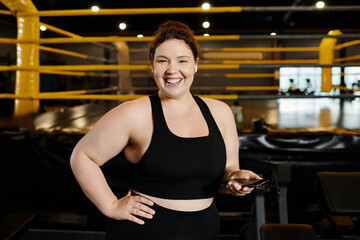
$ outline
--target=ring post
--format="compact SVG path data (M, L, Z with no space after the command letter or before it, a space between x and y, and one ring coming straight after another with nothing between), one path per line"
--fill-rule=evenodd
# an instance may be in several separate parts
M29 42L33 41L33 43L18 43L16 47L17 49L17 67L26 67L39 68L39 43L34 43L40 39L39 20L39 16L27 16L22 13L34 13L39 12L31 0L2 0L0 1L13 12L17 12L17 36L18 40L25 40ZM39 70L17 70L16 72L15 95L21 97L29 97L30 99L15 99L14 115L24 115L38 112L39 106L39 99L31 99L37 97L38 97L39 91Z
M321 65L334 64L334 50L337 40L337 38L323 38L321 42L319 48L319 64ZM330 92L332 89L332 69L330 68L322 68L321 79L321 92ZM333 30L328 33L328 35L332 36L341 34L341 30Z

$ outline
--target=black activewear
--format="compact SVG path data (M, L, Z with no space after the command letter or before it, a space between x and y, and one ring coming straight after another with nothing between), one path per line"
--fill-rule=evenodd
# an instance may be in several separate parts
M177 211L165 208L164 208L156 204L150 207L156 211L152 219L148 219L140 217L137 217L145 221L144 226L130 221L122 220L124 221L119 221L111 219L107 227L106 236L106 240L218 240L218 237L220 229L220 221L218 211L214 203L211 206L203 210L192 212Z
M209 198L214 196L217 189L223 176L226 162L226 151L224 142L220 131L208 107L204 101L198 97L193 96L200 109L206 121L209 131L209 135L201 137L181 137L177 136L171 132L166 123L160 99L158 95L150 96L154 126L153 134L151 142L148 148L139 163L131 165L131 176L130 187L139 192L156 197L170 199L196 199Z

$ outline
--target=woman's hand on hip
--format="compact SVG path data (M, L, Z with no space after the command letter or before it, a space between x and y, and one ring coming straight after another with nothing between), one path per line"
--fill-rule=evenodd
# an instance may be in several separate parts
M146 222L138 218L139 216L144 218L151 219L156 212L148 206L153 206L154 203L150 200L141 196L135 195L131 195L131 191L130 189L126 196L113 202L112 211L110 217L117 220L128 220L142 225Z

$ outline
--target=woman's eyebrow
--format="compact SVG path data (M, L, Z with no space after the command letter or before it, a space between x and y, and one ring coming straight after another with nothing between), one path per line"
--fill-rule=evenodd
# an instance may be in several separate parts
M168 57L161 55L159 55L154 58L166 58Z
M192 58L190 56L186 55L182 55L180 56L175 57L177 58ZM163 55L159 55L154 58L169 58Z
M179 56L176 58L190 58L192 57L185 55L181 55L183 56Z

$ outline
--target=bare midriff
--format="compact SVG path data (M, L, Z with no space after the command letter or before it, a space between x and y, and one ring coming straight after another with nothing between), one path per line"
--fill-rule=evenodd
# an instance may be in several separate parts
M212 204L213 200L213 198L196 199L183 200L175 199L167 199L155 197L132 190L132 192L136 194L144 197L152 201L158 205L165 208L172 209L170 210L183 211L190 212L199 211L203 210L207 208Z

